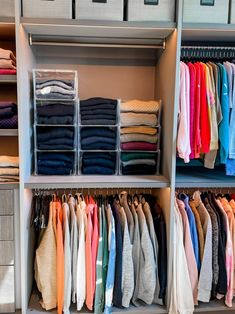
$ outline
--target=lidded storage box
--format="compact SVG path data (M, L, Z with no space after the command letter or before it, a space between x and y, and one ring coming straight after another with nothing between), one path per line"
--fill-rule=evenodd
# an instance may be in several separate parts
M105 20L122 21L123 19L124 1L122 0L76 0L76 13L75 15L76 19L80 19L101 20Z
M193 22L202 23L228 23L229 7L229 0L184 0L183 18L183 22L189 23Z
M14 17L15 15L15 13L14 0L0 0L0 6L1 8L0 13L0 17Z
M162 21L173 22L175 19L175 1L169 0L128 0L127 17L128 21Z
M26 17L49 18L71 18L72 20L72 0L23 0L23 16Z

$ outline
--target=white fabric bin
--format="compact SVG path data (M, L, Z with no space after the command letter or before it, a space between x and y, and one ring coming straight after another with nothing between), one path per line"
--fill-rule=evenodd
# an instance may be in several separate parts
M173 22L175 19L175 1L173 0L128 0L127 15L127 20L130 21L162 21Z
M72 18L72 0L23 0L23 16L25 17L46 18Z
M15 13L14 0L0 0L0 8L1 6L0 13L0 17L14 17L15 15Z
M106 20L121 21L123 20L123 16L124 4L123 0L76 0L75 15L76 19L99 20Z
M229 0L184 0L183 18L183 22L190 23L228 23L229 9Z

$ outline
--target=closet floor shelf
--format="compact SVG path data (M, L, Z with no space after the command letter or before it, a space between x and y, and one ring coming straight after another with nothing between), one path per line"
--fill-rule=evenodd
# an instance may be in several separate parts
M235 177L233 176L226 176L225 174L225 170L223 169L219 170L215 169L211 170L207 169L185 169L185 167L181 167L184 169L177 169L176 176L176 188L230 188L235 187Z
M39 176L30 176L28 180L25 181L25 188L35 189L40 188L111 188L147 188L162 188L169 187L170 183L165 176L120 176L114 175L110 176L100 175L89 176L85 175L73 176Z
M206 42L234 42L235 36L235 28L233 24L223 24L203 23L183 23L182 30L182 41L188 41L193 42L191 41Z
M18 129L0 129L0 136L16 136L14 137L18 136Z
M17 82L17 76L15 75L0 75L0 85L3 84L16 84ZM0 37L1 39L1 35Z
M211 301L208 303L200 303L198 307L196 307L194 313L207 314L205 313L218 314L234 313L235 309L235 303L232 304L234 305L230 308L224 305L224 298L223 300L215 300Z

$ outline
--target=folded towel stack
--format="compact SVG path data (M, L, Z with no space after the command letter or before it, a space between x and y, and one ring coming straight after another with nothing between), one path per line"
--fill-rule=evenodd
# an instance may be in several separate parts
M115 174L116 170L116 153L114 152L84 152L82 153L81 164L81 170L82 174L89 175L111 175Z
M7 101L0 101L0 128L3 129L16 129L18 126L17 107L17 106L15 103Z
M14 156L0 156L0 182L18 182L19 180L19 158Z
M80 104L80 112L81 122L80 135L81 161L81 174L108 175L116 174L117 127L115 126L117 123L117 100L97 97L81 101Z
M0 48L0 75L15 75L16 73L16 58L14 54L11 50L8 50Z
M71 125L75 123L75 104L72 102L67 103L59 102L43 103L40 101L36 106L36 116L37 122L38 124L61 125Z
M161 103L158 101L148 101L133 100L126 102L120 104L120 122L121 126L120 131L120 143L121 151L136 151L132 153L121 153L121 170L122 174L155 174L157 167L157 153L147 153L150 152L156 152L159 148L159 124ZM125 156L128 156L128 160L125 160Z
M91 98L80 102L80 108L81 124L84 125L115 125L117 121L117 100L102 98L97 97L95 98Z

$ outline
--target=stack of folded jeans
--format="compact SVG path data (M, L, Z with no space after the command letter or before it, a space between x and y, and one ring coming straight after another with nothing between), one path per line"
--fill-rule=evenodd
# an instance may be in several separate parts
M15 75L16 73L16 58L14 54L11 50L8 50L0 48L0 75Z
M84 125L115 125L117 121L117 100L108 99L104 98L97 97L95 98L91 98L80 102L80 110L81 124Z
M122 152L130 152L127 154L121 152L121 174L155 174L157 170L157 153L149 153L151 152L155 152L159 149L160 133L159 135L160 111L161 103L157 101L149 101L131 100L120 105L120 147ZM129 160L124 160L125 156L127 156Z
M35 95L37 99L63 99L74 100L75 98L76 93L75 89L74 82L73 80L65 79L62 80L50 78L44 78L40 79L37 79L37 80L35 88Z
M69 175L74 174L75 169L74 168L74 162L75 164L74 157L74 152L38 152L37 155L37 174L42 175Z
M14 156L0 156L0 182L18 182L19 180L19 158Z
M121 171L123 175L152 175L156 174L158 166L159 159L159 153L143 152L122 152L121 155Z
M103 127L100 126L96 127L81 127L80 131L81 145L81 149L84 150L114 150L116 149L117 141L117 128L113 127Z
M115 174L116 170L116 153L114 152L84 152L82 153L81 164L81 173L87 175L111 175Z
M16 129L18 126L17 106L15 103L7 101L0 101L0 128L3 129Z
M75 149L75 130L73 127L69 127L53 126L54 127L46 126L37 126L36 129L36 135L37 149L42 150L71 150Z
M38 124L61 125L71 125L75 123L75 103L73 102L69 102L65 103L61 102L45 102L47 103L42 102L38 102L36 106L36 116L37 122Z

